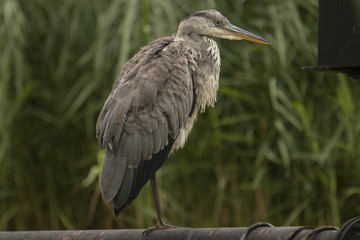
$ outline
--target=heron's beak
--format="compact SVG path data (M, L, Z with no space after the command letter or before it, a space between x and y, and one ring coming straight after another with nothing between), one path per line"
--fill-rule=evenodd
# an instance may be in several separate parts
M272 43L256 35L241 28L231 24L229 24L224 26L223 27L223 28L226 32L226 36L222 36L225 38L236 40L246 40L259 43L266 44L270 44Z

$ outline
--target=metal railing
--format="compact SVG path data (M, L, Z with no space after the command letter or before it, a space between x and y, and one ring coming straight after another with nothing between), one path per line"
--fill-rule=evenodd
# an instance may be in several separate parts
M257 223L249 227L223 228L177 228L162 230L155 230L146 235L143 235L144 229L130 229L108 230L89 230L67 231L16 231L0 232L0 240L18 240L22 239L31 240L57 240L61 239L72 240L83 240L87 239L96 240L134 240L138 239L155 240L166 240L170 239L177 240L184 239L188 240L209 239L213 240L218 239L257 240L347 240L360 240L360 217L349 220L340 229L330 226L315 228L303 226L291 227L275 227L268 223Z

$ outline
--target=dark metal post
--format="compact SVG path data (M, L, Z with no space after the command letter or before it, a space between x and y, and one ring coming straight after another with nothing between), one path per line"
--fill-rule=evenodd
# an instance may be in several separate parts
M343 72L356 79L360 79L360 0L319 0L319 21L318 44L318 61L317 66L302 68L305 70L331 72Z

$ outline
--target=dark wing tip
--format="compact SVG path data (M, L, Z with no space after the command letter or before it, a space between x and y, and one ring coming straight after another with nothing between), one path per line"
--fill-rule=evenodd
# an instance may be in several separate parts
M114 213L115 217L118 217L119 216L121 211L122 211L123 207L121 208L116 208L115 205L113 211L114 209Z
M172 147L175 140L168 134L168 144L161 150L158 153L154 154L150 160L142 160L139 164L137 168L133 168L134 173L132 181L130 186L120 187L119 191L113 200L114 210L114 216L118 217L123 208L130 204L138 195L143 186L147 183L150 178L154 176L157 170L163 165L167 158L170 152ZM123 189L128 189L125 191L121 190Z

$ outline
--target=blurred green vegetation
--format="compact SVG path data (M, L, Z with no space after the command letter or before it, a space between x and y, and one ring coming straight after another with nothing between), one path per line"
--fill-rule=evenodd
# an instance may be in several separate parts
M360 121L359 82L340 74L327 74L301 71L301 67L316 65L317 43L317 0L223 0L219 1L107 0L0 0L0 230L80 229L97 228L139 228L153 226L155 214L150 186L146 186L133 204L127 207L118 219L114 219L110 207L103 202L98 185L98 166L101 157L94 130L97 116L123 64L143 46L155 39L176 32L178 24L183 18L197 10L216 7L234 23L273 42L270 46L241 41L218 40L222 56L221 85L216 106L200 116L185 148L175 153L157 174L164 214L168 223L182 226L203 227L232 226L247 226L258 221L267 221L277 225L339 225L348 219L360 214Z

